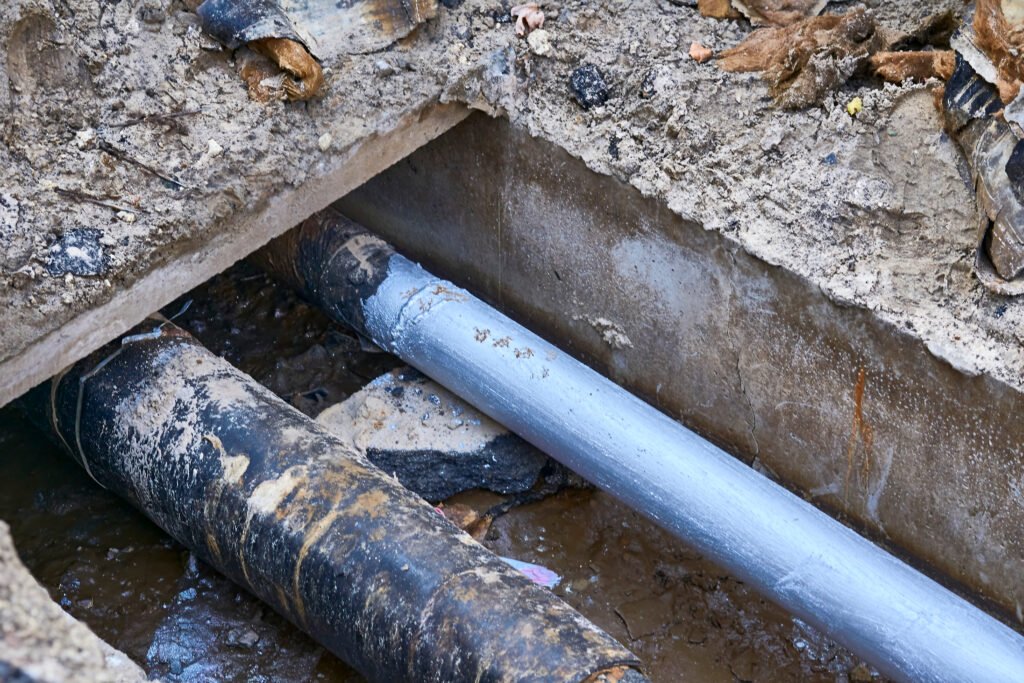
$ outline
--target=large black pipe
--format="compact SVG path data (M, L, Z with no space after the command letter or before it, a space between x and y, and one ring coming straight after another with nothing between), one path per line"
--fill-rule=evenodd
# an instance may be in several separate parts
M422 501L316 424L169 323L150 321L131 335L97 353L30 393L23 404L45 423L98 483L131 502L174 538L273 607L372 680L390 683L401 681L561 681L577 683L624 665L628 680L647 680L636 670L637 658L562 602L501 562Z

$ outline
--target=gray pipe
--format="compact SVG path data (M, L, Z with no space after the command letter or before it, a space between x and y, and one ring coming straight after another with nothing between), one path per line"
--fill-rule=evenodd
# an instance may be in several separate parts
M450 282L438 279L339 215L318 215L270 246L261 256L268 266L300 288L310 299L454 392L570 468L667 529L805 621L812 623L895 679L918 682L1007 682L1024 680L1024 637L750 468Z

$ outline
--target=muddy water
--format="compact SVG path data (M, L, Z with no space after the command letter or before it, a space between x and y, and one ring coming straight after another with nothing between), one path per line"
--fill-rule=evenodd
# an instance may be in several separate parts
M0 414L0 517L10 523L19 552L28 567L67 610L142 665L152 677L183 681L320 681L346 683L363 679L266 607L198 561L139 514L100 488L9 408ZM810 628L761 599L747 587L604 494L587 490L567 490L539 502L515 508L494 523L483 542L500 554L545 565L564 577L555 593L632 648L644 660L654 681L880 681L869 668ZM189 295L193 303L176 321L194 332L207 346L254 376L309 415L344 398L397 363L393 358L376 352L243 264ZM485 511L501 499L491 494L467 492L453 501ZM180 311L183 300L167 308L167 315Z

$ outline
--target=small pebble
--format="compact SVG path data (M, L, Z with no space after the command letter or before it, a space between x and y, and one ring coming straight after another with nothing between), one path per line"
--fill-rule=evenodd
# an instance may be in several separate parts
M551 54L553 50L550 40L550 36L549 32L543 29L534 29L527 37L527 42L532 53L538 56L547 56Z
M91 128L89 128L78 131L75 136L75 144L79 150L91 149L95 145L97 138L97 134L95 130Z
M136 215L131 212L122 210L122 211L117 212L116 217L123 222L130 224L134 223L136 220Z
M325 152L330 148L333 141L333 136L329 133L325 133L319 137L318 142L319 149L323 152Z
M207 155L212 158L218 156L224 151L222 146L215 140L211 139L208 143Z
M689 49L689 55L695 62L702 63L709 61L713 55L713 51L703 45L699 42L692 42Z
M391 63L384 59L379 59L374 62L374 71L378 77L387 77L396 73L396 69Z

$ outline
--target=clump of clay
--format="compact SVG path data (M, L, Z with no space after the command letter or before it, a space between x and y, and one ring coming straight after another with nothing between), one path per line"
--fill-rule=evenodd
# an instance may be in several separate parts
M699 63L703 63L710 60L713 56L713 51L705 46L698 42L694 42L690 44L689 52L689 56L695 61Z
M722 53L720 64L725 71L740 72L761 71L773 97L782 108L795 109L820 104L828 93L834 91L865 66L870 56L888 43L876 25L873 15L861 7L841 16L831 15L810 18L783 28L765 28L754 31L743 43Z

